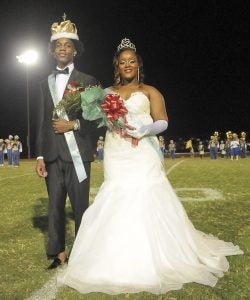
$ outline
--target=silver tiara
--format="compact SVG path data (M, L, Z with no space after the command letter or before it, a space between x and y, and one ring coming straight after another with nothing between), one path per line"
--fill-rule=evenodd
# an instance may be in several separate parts
M136 49L135 45L129 40L130 39L124 38L118 46L117 49L118 52L123 49L130 49L135 51L136 53Z

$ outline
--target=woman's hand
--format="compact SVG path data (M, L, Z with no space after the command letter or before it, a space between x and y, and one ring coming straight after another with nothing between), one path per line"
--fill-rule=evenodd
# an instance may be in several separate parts
M143 125L137 128L133 127L133 128L126 129L126 131L128 135L137 139L141 139L141 138L149 133L148 130L147 125Z
M147 125L141 125L141 126L137 128L132 130L128 129L126 130L128 135L129 135L135 138L140 139L145 136L151 135L155 135L160 133L166 130L168 126L168 122L165 120L159 120Z

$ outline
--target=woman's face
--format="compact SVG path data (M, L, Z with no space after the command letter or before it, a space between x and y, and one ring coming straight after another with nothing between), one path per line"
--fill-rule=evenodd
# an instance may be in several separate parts
M118 60L118 68L121 78L129 82L134 81L132 80L137 80L137 76L139 65L139 63L136 54L133 50L126 50L120 53Z

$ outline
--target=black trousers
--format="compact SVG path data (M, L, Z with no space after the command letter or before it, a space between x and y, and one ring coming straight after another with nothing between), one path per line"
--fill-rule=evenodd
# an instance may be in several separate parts
M69 196L74 217L75 223L75 234L77 234L84 211L88 208L89 202L90 174L91 162L83 163L88 177L83 182L79 183L74 166L72 162L65 162L60 159L58 159L53 162L45 164L48 174L46 178L46 184L49 197L48 220L48 246L47 253L48 257L56 257L58 253L65 251L65 234L66 228L65 205L67 196Z

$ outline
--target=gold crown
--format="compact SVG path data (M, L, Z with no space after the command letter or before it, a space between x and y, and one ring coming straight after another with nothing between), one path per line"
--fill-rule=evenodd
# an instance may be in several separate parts
M64 13L63 17L62 15L63 21L60 23L53 23L51 27L51 31L52 35L50 40L51 42L60 38L67 38L72 39L79 40L79 38L77 34L77 30L76 25L69 20L66 20L66 14Z
M123 49L130 49L135 51L136 53L136 49L135 45L129 40L130 39L124 38L118 46L117 49L118 52Z

